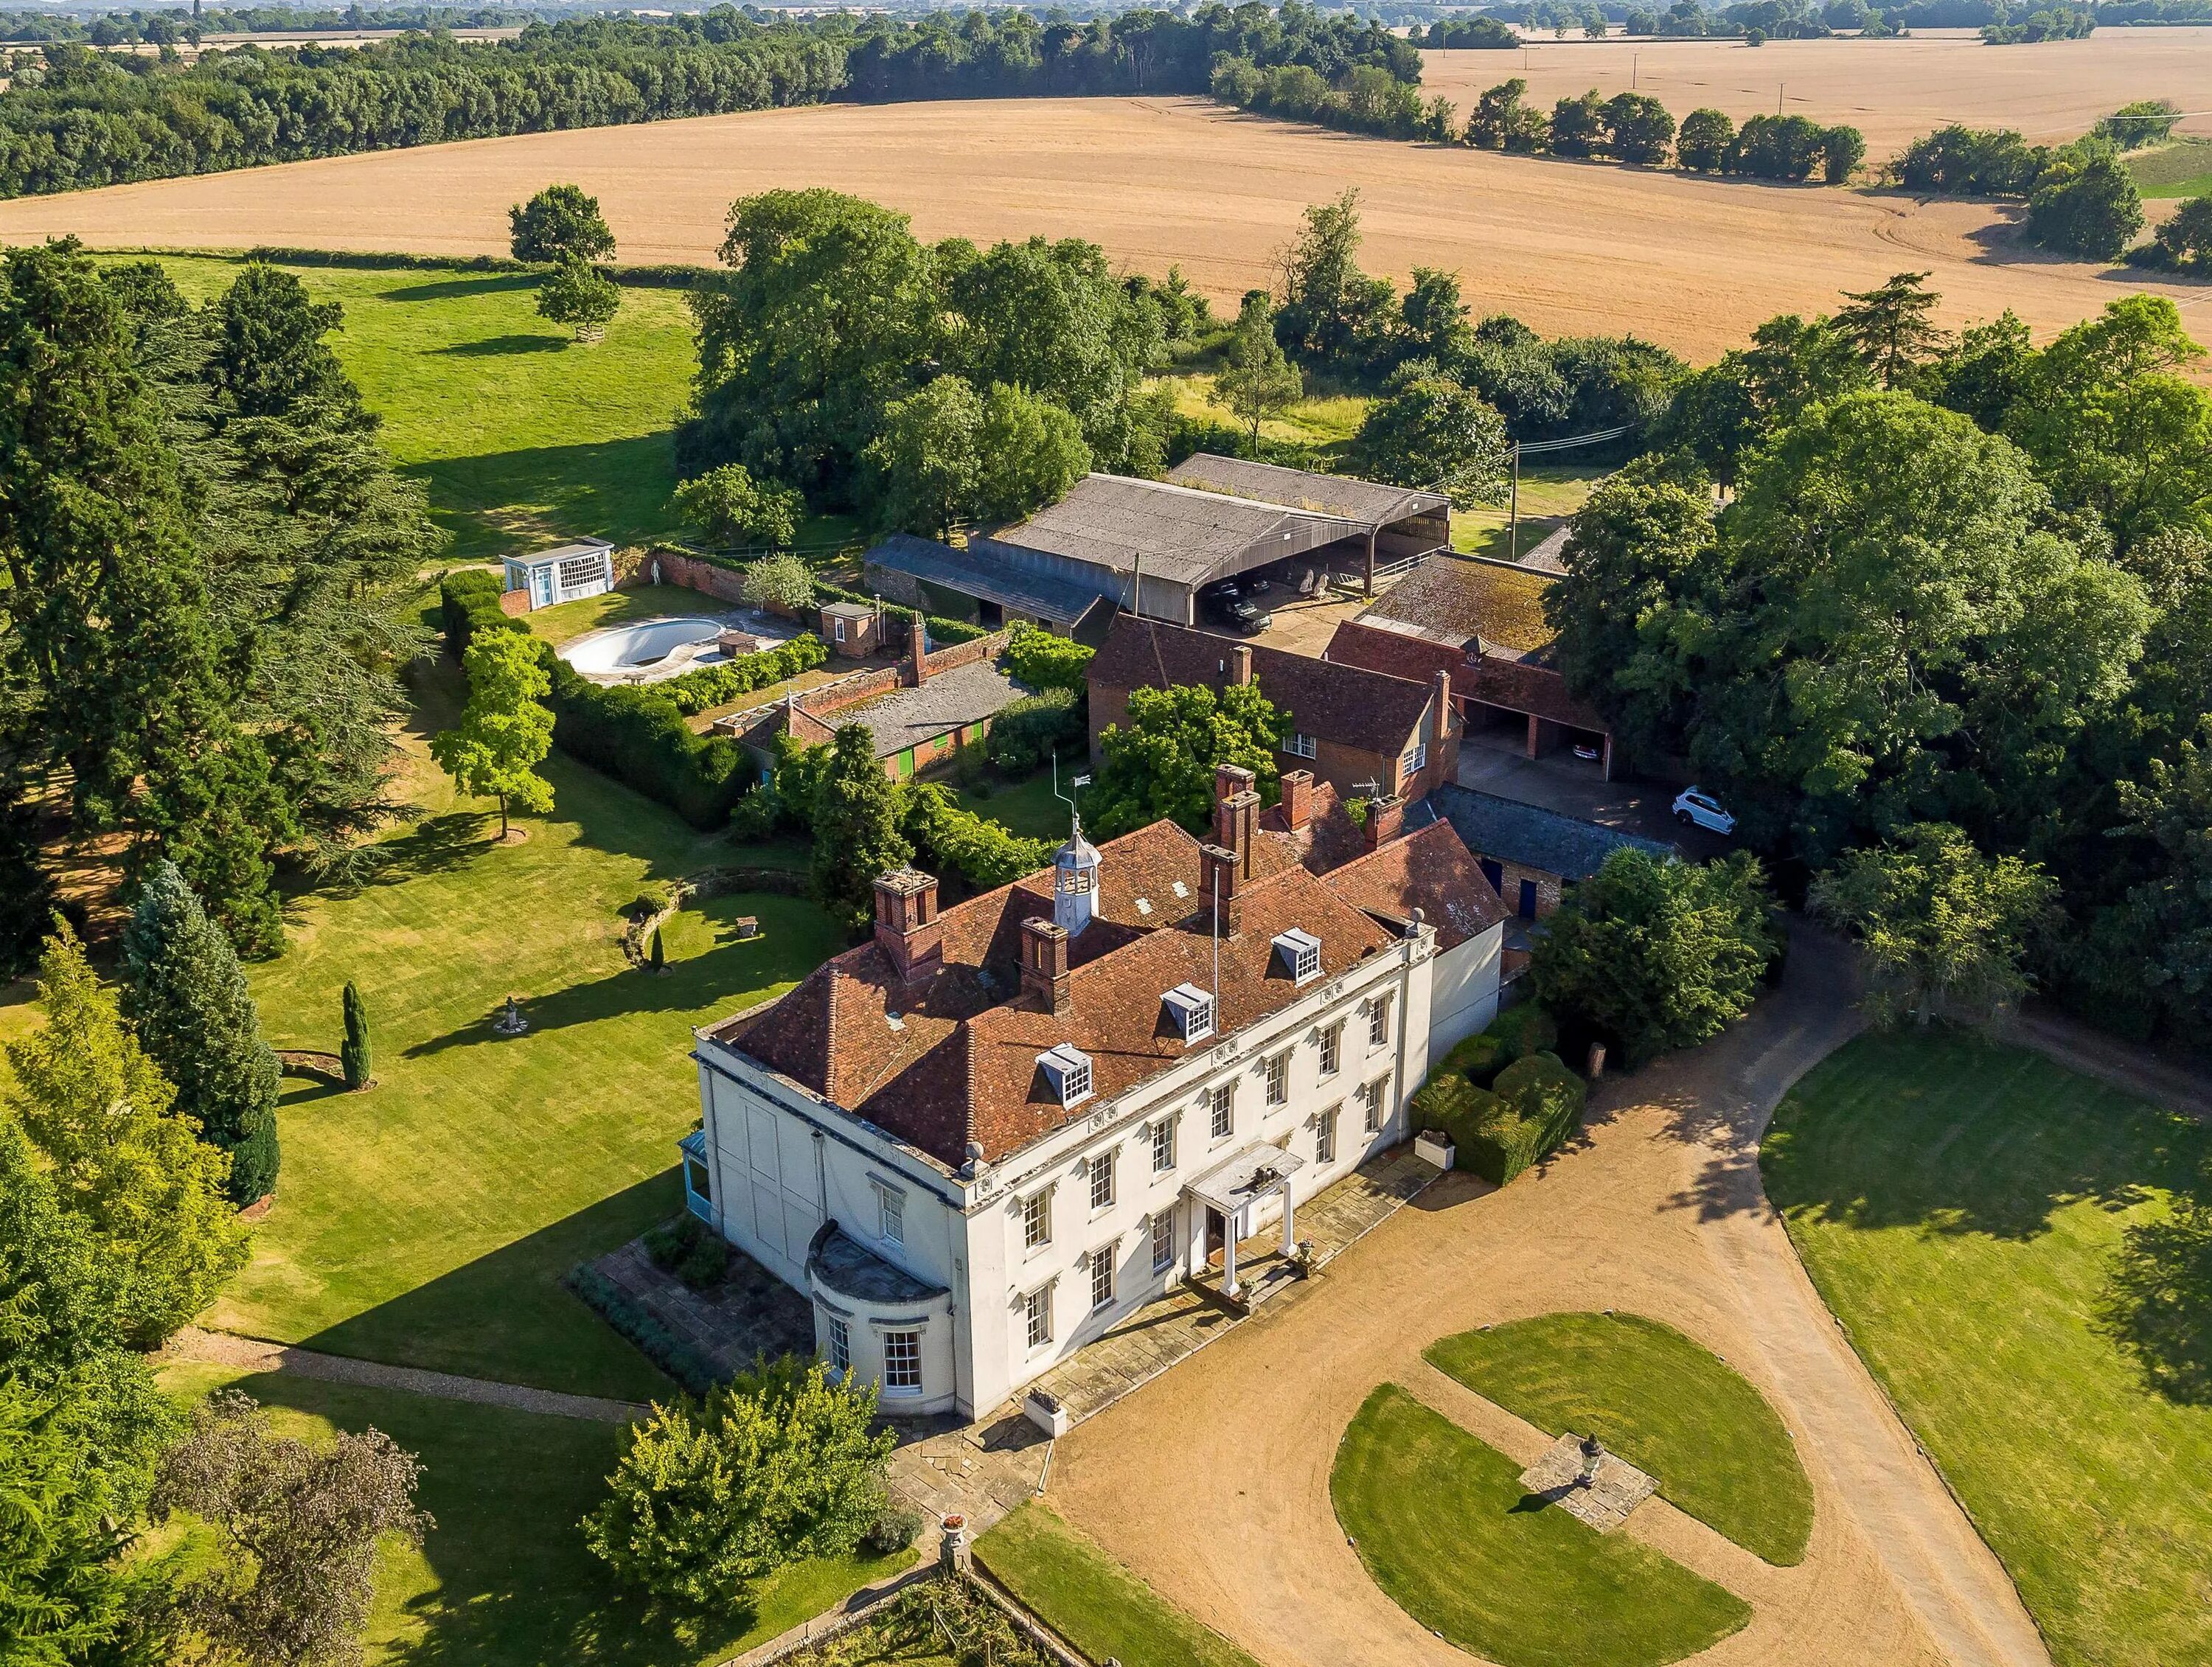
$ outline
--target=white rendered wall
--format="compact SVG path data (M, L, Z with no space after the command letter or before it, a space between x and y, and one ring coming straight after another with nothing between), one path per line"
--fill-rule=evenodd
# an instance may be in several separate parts
M1440 1056L1459 1041L1486 1028L1496 1016L1499 1000L1504 927L1502 922L1435 956L1429 1046L1431 1056Z

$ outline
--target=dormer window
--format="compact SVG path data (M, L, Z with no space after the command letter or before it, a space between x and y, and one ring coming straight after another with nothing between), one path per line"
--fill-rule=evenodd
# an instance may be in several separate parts
M1301 928L1292 928L1275 936L1273 944L1295 984L1301 985L1319 976L1321 970L1321 945L1316 938Z
M1213 999L1210 993L1187 982L1164 994L1163 1002L1178 1028L1182 1037L1188 1044L1212 1035L1216 1026Z
M1072 1108L1091 1095L1093 1091L1092 1066L1090 1057L1070 1044L1061 1043L1038 1056L1038 1063L1051 1083L1064 1109Z

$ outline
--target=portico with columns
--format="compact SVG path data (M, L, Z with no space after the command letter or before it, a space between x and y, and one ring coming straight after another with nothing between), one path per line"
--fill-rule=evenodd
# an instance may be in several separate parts
M1221 1293L1232 1300L1245 1300L1249 1293L1237 1271L1238 1244L1256 1236L1265 1225L1261 1217L1280 1198L1280 1250L1285 1260L1294 1254L1297 1240L1292 1177L1307 1165L1305 1158L1279 1145L1264 1143L1253 1146L1209 1169L1185 1186L1184 1195L1188 1214L1187 1275L1195 1281L1207 1275L1217 1244L1222 1257Z

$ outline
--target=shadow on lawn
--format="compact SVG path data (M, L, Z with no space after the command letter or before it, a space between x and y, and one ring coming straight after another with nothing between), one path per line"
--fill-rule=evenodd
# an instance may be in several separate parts
M836 946L805 932L803 923L820 912L806 901L769 894L740 893L706 899L691 906L706 917L714 934L714 945L703 952L671 962L661 974L632 967L544 995L526 997L523 1010L532 1032L557 1031L623 1014L695 1012L726 1001L732 1013L751 1003L748 993L803 978L813 962L793 965L793 958ZM455 1047L513 1043L493 1032L492 1023L504 1006L502 998L471 1023L407 1049L409 1059L435 1056ZM746 940L738 936L737 916L749 914L760 922L759 934Z
M2212 1405L2212 1164L2205 1165L2191 1191L2176 1195L2172 1213L2129 1226L2108 1267L2106 1287L2099 1301L2095 1321L2099 1330L2134 1360L2148 1388L2172 1402L2190 1405Z
M1932 1234L1980 1233L2007 1240L2045 1234L2058 1210L2083 1202L2111 1213L2137 1207L2161 1191L2191 1195L2212 1141L2205 1127L2072 1072L2039 1054L1956 1030L1862 1036L1816 1069L1784 1099L1760 1153L1765 1185L1776 1205L1795 1219L1869 1230L1909 1226Z
M565 350L571 344L569 338L546 334L533 333L528 334L509 334L473 341L453 344L433 350L434 354L450 356L497 357Z
M621 1245L682 1208L681 1188L672 1139L670 1167L301 1341L309 1349L617 1398L645 1399L657 1376L630 1348L561 1283L572 1267ZM519 1144L512 1184L527 1185L526 1147ZM579 1372L596 1361L619 1378Z
M446 300L497 292L535 289L540 282L539 275L532 273L505 273L431 281L386 291L378 299L392 301L417 301Z

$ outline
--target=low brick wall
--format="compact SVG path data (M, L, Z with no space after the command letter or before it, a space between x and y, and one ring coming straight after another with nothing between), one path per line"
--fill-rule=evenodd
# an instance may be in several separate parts
M641 552L631 574L641 581L649 581L657 563L660 583L691 589L727 604L744 605L742 574L697 558L667 550L657 549Z
M510 618L521 617L532 610L529 594L526 589L506 590L501 593L499 605L503 614Z
M925 660L927 675L933 676L984 659L996 657L1010 639L1010 632L1001 631L931 652Z

